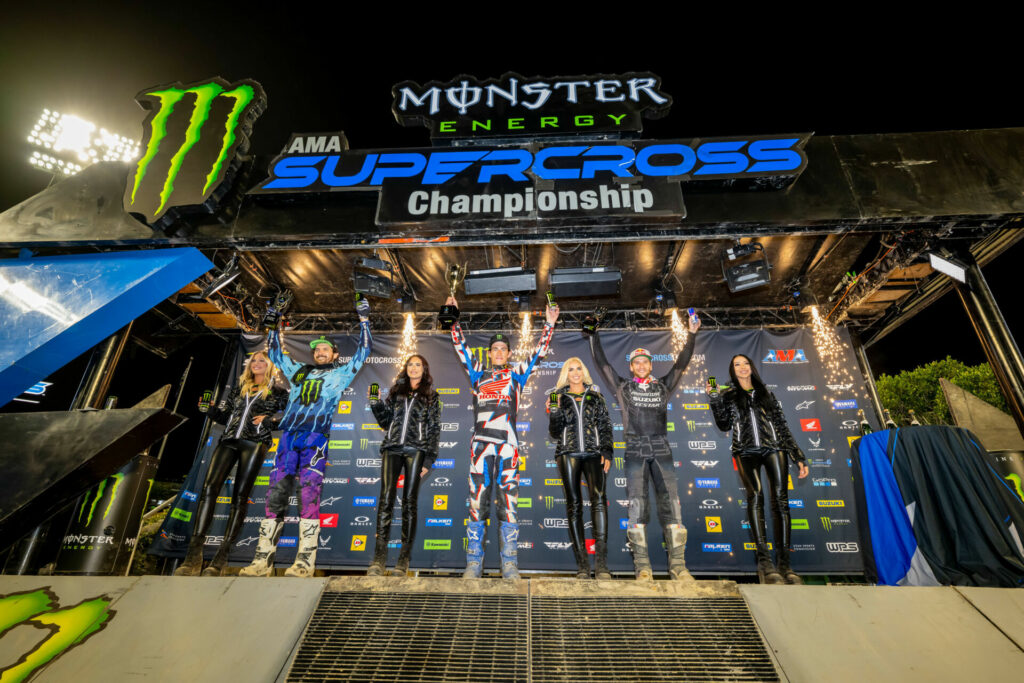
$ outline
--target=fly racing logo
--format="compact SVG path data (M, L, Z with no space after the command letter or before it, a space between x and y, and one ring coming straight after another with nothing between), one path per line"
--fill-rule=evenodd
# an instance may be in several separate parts
M222 184L232 181L242 162L240 158L249 148L249 138L254 122L266 108L266 96L261 86L253 80L244 80L231 84L219 78L183 86L179 83L144 90L135 97L143 108L149 110L144 126L143 141L144 150L125 189L124 203L125 211L142 214L150 224L156 223L173 207L202 206L212 213L224 192L220 190Z
M852 383L848 383L844 384L826 384L827 388L832 391L844 391L852 389L853 385Z
M690 462L695 466L703 470L715 467L719 461L701 460L691 460Z
M548 549L555 550L563 550L567 549L571 547L571 542L565 542L545 541L544 544Z
M379 477L355 477L355 481L359 484L364 485L371 485L375 484L379 482L381 478Z
M797 410L806 410L810 408L815 402L814 400L806 400L808 401L803 401L797 404L795 408Z
M455 448L458 444L458 442L440 442L438 447L445 449L450 449Z

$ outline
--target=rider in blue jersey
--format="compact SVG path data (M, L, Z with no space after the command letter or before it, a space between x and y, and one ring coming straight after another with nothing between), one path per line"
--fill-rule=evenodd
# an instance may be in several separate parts
M274 555L296 478L300 484L300 523L298 549L294 563L286 572L286 576L313 576L320 529L319 512L320 498L325 471L330 427L341 396L369 355L372 341L368 316L369 302L357 294L357 309L360 319L359 345L350 361L343 364L338 361L338 351L333 341L322 336L310 343L314 363L302 364L283 354L279 332L271 331L268 336L269 356L290 383L289 400L279 427L284 431L279 442L266 496L266 518L261 522L258 546L252 563L239 572L244 576L268 576L272 574Z

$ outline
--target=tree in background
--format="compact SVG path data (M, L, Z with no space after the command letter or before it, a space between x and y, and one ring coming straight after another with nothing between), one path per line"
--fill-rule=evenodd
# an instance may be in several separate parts
M1007 407L991 368L987 363L969 366L948 356L945 360L935 361L908 371L904 371L894 376L883 374L877 379L877 386L882 404L899 424L909 424L909 410L913 409L922 423L935 424L950 424L949 409L939 383L939 378L944 378L953 384L971 393L1006 413Z

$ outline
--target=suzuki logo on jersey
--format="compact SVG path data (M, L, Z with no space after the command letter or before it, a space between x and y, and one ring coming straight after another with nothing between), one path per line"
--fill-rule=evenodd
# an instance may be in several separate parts
M338 526L339 514L335 513L324 513L319 515L320 521L320 526L323 528L335 528Z
M800 419L801 429L806 432L811 431L819 432L822 430L820 420L815 418L809 418L807 419Z
M807 363L808 361L803 349L786 349L784 350L770 350L762 360L763 363Z

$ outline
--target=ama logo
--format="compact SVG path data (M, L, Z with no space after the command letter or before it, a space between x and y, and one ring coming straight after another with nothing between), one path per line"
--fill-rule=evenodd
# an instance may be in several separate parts
M770 350L762 360L763 363L782 364L808 363L805 353L803 349L783 349L779 350Z

